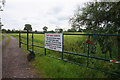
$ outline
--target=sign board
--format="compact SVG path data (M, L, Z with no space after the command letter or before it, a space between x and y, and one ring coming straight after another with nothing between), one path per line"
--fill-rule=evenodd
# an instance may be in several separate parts
M62 44L63 46L62 41L63 36L62 38L63 34L61 33L45 33L45 48L52 50L59 51L63 52L62 51Z

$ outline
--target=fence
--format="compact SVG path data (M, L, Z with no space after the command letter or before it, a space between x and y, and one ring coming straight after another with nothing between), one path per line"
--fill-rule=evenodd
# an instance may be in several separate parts
M105 65L107 61L108 62L107 64L111 63L112 65L116 64L115 65L119 66L120 61L116 61L114 57L114 60L109 59L105 58L98 57L94 56L90 56L92 55L90 51L91 51L91 46L92 40L91 42L91 37L104 37L102 38L107 37L120 37L120 34L75 34L67 33L63 33L63 49L61 53L61 59L60 57L58 58L47 54L47 50L44 46L34 45L34 34L43 34L44 36L44 33L40 33L30 32L26 31L28 32L19 32L19 47L21 48L22 43L23 45L27 45L27 50L30 51L32 51L39 54L54 58L59 60L63 60L63 61L75 64L80 65L84 67L86 67L92 69L93 69L107 73L115 75L120 76L120 74L118 71L117 73L112 71L105 70L97 68L93 66L91 66L92 62L91 64L91 60L99 60L104 62ZM87 47L87 53L86 55L84 54L77 53L73 52L65 51L65 47L64 43L65 45L64 40L64 36L68 36L67 35L71 36L69 35L87 36L87 41L85 42L87 46L86 49ZM85 65L86 64L82 64L79 62L73 61L75 60L70 61L66 59L63 58L66 56L67 53L69 55L80 56L77 60L82 58L86 61L83 61L87 64ZM27 34L27 43L22 42L22 35L20 34L25 33ZM34 51L34 47L43 48L44 50L44 54L42 53L40 53L36 51ZM32 45L32 50L30 50L29 46L30 47L29 43L30 45L29 40L29 34L33 35L32 36L32 42L31 47ZM101 55L100 53L99 55ZM106 55L105 53L104 55ZM102 62L101 64L103 64Z

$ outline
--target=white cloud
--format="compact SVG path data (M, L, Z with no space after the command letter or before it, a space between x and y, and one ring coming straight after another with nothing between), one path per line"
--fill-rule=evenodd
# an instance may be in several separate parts
M33 29L34 30L38 30L42 31L43 26L47 26L48 28L48 30L55 30L56 26L66 29L70 28L69 24L68 22L70 17L73 16L74 12L74 10L76 10L78 5L82 5L84 4L82 3L87 0L83 0L82 1L80 0L6 0L6 4L4 8L4 12L0 13L1 16L2 14L2 22L4 25L3 29L4 28L9 29L14 29L12 28L19 29L23 29L25 24L28 23L32 25ZM87 1L90 1L88 0Z

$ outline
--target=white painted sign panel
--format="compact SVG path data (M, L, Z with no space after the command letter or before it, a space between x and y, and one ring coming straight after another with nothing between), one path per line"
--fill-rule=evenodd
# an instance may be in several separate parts
M63 46L62 42L62 38L63 34L61 33L45 33L45 48L52 50L59 51L63 52L62 51L62 44Z

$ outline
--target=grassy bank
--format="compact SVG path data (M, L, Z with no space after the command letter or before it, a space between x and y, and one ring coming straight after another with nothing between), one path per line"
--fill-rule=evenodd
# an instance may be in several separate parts
M4 39L4 36L2 35L0 35L0 41Z
M4 37L2 34L2 39L3 41Z
M114 77L110 75L96 70L89 69L84 67L69 63L59 60L54 59L46 56L42 56L38 54L36 54L36 58L35 59L31 64L32 65L36 68L36 72L41 74L41 77L48 78L107 78ZM64 38L64 51L67 51L80 54L87 55L87 46L86 41L88 40L88 36L76 35L65 35ZM109 62L93 59L89 59L89 66L92 67L98 68L109 71L113 71L116 66L118 66L118 64L114 64ZM64 60L72 61L77 63L81 63L82 64L87 65L87 58L85 57L77 56L75 55L71 55L64 53ZM97 44L96 48L96 54L94 54L90 53L90 56L94 56L103 58L112 59L109 56L109 52L105 53L107 54L103 54L102 55L100 46L101 45ZM44 46L44 35L42 34L34 34L34 45ZM53 51L51 50L47 50L47 55L52 56L59 58L61 58L61 52ZM44 48L42 48L34 47L34 51L44 54ZM22 34L22 42L27 43L26 38L26 34ZM30 33L29 38L29 44L32 44L32 37ZM18 39L18 34L9 34L16 38ZM26 45L22 45L23 48L27 48L27 46ZM116 59L116 56L112 57L115 59ZM28 48L32 49L31 46ZM91 42L93 42L92 40ZM114 44L113 46L115 46Z
M4 46L2 46L3 52L5 48L9 43L11 41L11 37L6 34L5 34L8 38L8 42L7 40ZM4 39L4 36L2 35L3 38L1 39Z

